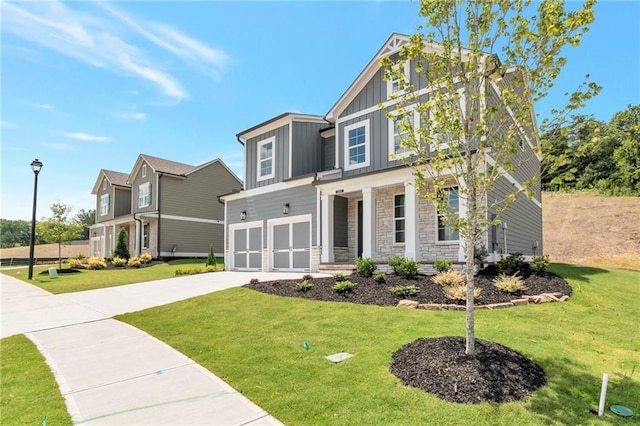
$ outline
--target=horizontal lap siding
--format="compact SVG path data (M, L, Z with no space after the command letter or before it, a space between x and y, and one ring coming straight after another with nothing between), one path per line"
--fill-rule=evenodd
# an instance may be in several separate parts
M173 246L177 247L176 253L199 253L206 256L210 249L212 244L216 253L223 253L224 241L223 243L224 229L224 225L218 224L202 223L168 219L162 219L160 245L160 252L168 252Z
M267 241L267 231L266 221L270 219L282 218L287 216L282 213L284 203L289 203L290 207L288 217L306 214L313 214L312 227L312 245L316 245L316 220L317 196L316 188L310 185L305 185L266 194L257 195L238 200L229 201L227 204L227 224L226 228L233 224L259 221L263 221L263 241L266 248ZM246 211L246 218L244 221L240 220L241 211Z
M246 189L251 189L268 185L281 181L289 177L289 126L288 124L251 139L247 140L245 144L246 164L245 174L247 182L245 181ZM275 156L273 164L275 174L274 178L257 182L257 167L258 163L257 148L258 142L275 136Z

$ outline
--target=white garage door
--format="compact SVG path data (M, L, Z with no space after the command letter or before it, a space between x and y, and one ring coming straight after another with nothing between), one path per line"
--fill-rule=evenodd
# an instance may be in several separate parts
M311 223L309 219L301 219L297 220L293 218L285 223L271 223L270 227L271 247L272 251L271 256L271 269L281 271L287 270L294 271L310 271L311 257Z
M240 270L262 270L262 226L253 226L255 227L238 228L232 230L232 241L233 269Z

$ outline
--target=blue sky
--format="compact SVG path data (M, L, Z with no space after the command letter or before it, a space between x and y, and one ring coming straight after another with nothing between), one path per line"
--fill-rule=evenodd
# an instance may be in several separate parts
M1 2L1 183L0 218L30 220L34 177L28 164L37 157L45 164L39 178L37 218L50 215L49 205L59 200L74 207L73 215L80 209L95 209L95 199L90 193L101 168L130 173L139 152L195 165L220 157L238 176L242 177L242 150L234 135L245 129L287 111L324 115L393 32L412 34L419 23L417 1L333 2L50 2ZM596 20L580 47L567 52L568 62L550 98L535 106L540 115L558 105L562 93L575 88L587 72L604 90L583 112L605 121L618 111L640 102L640 2L603 1L596 6Z

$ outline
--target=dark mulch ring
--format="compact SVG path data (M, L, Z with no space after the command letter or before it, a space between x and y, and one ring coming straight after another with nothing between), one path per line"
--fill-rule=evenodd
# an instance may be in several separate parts
M140 266L136 267L130 266L126 264L122 266L118 267L114 266L112 262L110 261L106 261L107 266L105 269L109 270L116 269L137 269L144 268L157 265L160 264L165 263L164 261L160 260L152 260L151 262L144 264L141 263Z
M499 344L478 339L475 340L475 357L465 355L465 339L461 337L441 337L439 338L422 338L407 344L393 354L390 371L406 385L415 387L434 394L440 398L450 402L475 404L483 402L491 402L500 403L525 399L537 389L546 384L546 376L542 368L519 353Z
M295 291L294 286L299 280L266 281L253 284L245 284L246 287L265 293L288 297L295 297L316 300L358 303L385 306L396 306L401 299L411 299L420 303L453 304L465 305L465 300L455 301L445 297L442 286L433 283L430 276L419 276L415 279L409 280L393 275L386 275L386 283L378 284L371 278L360 277L354 274L348 278L357 285L351 292L340 294L333 290L334 278L312 278L314 287L307 291ZM476 305L481 305L506 302L520 298L524 295L535 295L546 293L558 292L568 296L572 295L572 289L566 281L558 276L547 274L542 276L532 275L525 279L526 291L513 294L503 293L493 286L492 281L496 276L481 273L476 277L475 286L482 289L480 296L476 301ZM415 285L419 290L418 294L411 297L399 297L389 291L389 287Z

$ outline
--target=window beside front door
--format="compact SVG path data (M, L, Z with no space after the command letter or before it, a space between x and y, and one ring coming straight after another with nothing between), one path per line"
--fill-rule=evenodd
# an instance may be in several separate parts
M446 213L439 211L437 216L438 218L438 241L459 241L459 231L454 228L450 222L446 220ZM459 199L458 188L451 188L445 189L446 193L446 198L448 206L447 213L454 216L459 214Z
M149 247L150 226L150 224L149 223L145 223L143 226L143 249L148 249Z
M405 194L398 194L394 196L394 243L399 244L405 243Z

